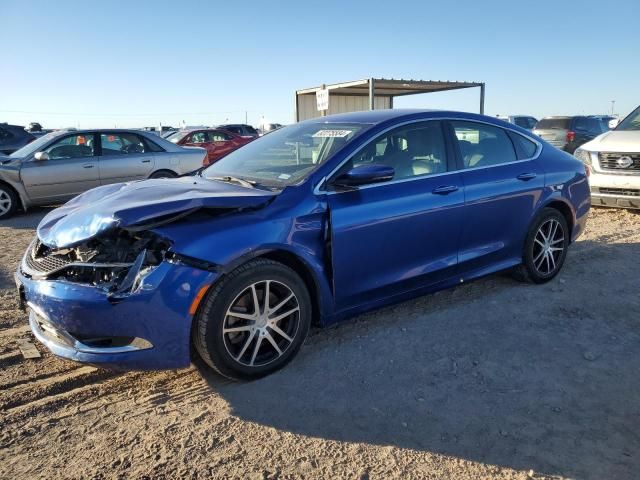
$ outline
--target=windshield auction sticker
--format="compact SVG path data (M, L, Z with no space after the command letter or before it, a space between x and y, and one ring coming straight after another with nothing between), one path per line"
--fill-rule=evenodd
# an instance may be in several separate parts
M321 130L312 135L312 137L317 138L331 138L340 137L338 138L346 137L353 132L350 130Z

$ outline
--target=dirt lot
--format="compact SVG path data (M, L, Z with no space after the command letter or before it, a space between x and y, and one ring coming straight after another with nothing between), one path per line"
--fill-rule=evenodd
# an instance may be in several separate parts
M521 285L503 274L363 316L332 329L313 332L298 358L286 369L265 379L247 384L230 383L197 367L180 371L118 374L53 358L40 345L41 359L25 360L18 353L16 341L30 338L24 313L18 310L11 277L44 209L1 224L0 233L0 478L429 478L550 478L635 479L640 473L640 272L640 214L618 210L592 210L588 231L571 250L561 276L545 286Z

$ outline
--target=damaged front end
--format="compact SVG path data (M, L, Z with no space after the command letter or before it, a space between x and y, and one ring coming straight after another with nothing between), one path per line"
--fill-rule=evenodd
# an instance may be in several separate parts
M35 280L58 280L97 287L111 298L116 299L134 292L141 287L142 279L152 271L164 260L170 246L170 242L149 231L139 231L123 229L115 229L71 247L57 249L49 247L36 238L25 254L21 267L22 273Z

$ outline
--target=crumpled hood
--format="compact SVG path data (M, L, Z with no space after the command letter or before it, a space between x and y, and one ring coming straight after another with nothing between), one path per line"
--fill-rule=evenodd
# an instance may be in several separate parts
M108 185L90 190L78 196L46 215L37 227L37 233L41 242L52 248L64 248L76 245L106 231L120 227L128 227L143 224L162 217L174 215L202 208L237 208L256 207L264 204L275 197L277 193L240 186L201 178L197 176L174 179L158 179Z
M629 153L640 152L640 131L616 130L612 130L601 135L589 142L583 145L581 148L592 151L597 151L618 152Z

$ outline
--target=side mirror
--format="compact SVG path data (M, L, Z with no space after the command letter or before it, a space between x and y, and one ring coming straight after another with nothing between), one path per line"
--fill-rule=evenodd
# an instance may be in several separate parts
M375 164L371 164L369 165L361 165L353 168L336 179L333 184L337 186L351 187L384 182L393 179L395 172L394 168L387 166Z
M44 161L49 160L49 154L46 152L40 151L42 152L36 152L34 156L35 160L40 161Z

